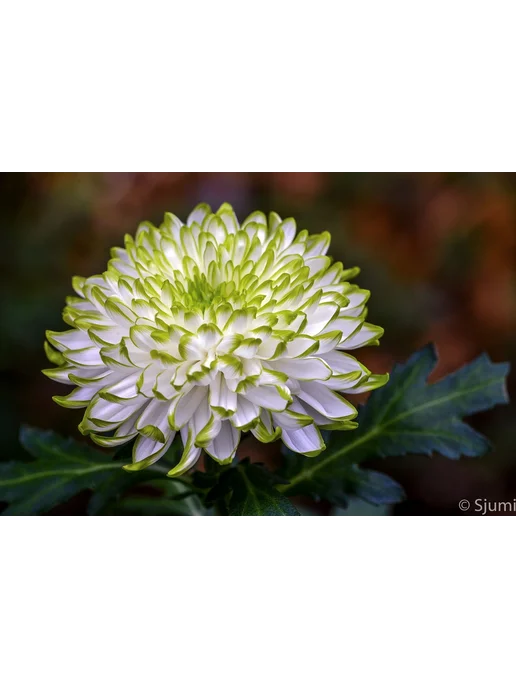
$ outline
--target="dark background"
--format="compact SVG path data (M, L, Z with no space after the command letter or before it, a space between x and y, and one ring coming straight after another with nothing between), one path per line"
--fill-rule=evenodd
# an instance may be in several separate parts
M165 173L67 173L59 174L0 174L0 244L1 402L0 426L3 461L24 456L16 438L21 422L76 436L82 412L63 409L52 402L51 395L63 393L62 387L40 374L41 368L49 366L43 352L44 331L68 329L59 317L74 274L85 276L104 271L111 246L121 245L125 232L133 233L141 219L160 223L167 209L184 219L193 206L204 200L216 209L224 200L231 203L242 220L253 209L276 210L282 217L295 216L299 229L332 232L331 255L348 267L357 264L363 269L357 283L372 290L369 320L386 328L380 347L360 350L359 358L375 372L383 372L429 341L435 342L441 357L436 377L454 370L486 349L495 361L514 360L516 345L516 175L487 174ZM381 469L401 481L407 492L409 501L395 508L397 514L455 514L459 499L513 500L516 496L516 417L513 407L502 407L475 417L472 424L491 439L496 447L486 458L452 461L439 457L406 457L381 461ZM262 459L262 448L247 445L244 451ZM310 505L317 513L329 513L328 504ZM81 507L74 504L64 513L78 513Z

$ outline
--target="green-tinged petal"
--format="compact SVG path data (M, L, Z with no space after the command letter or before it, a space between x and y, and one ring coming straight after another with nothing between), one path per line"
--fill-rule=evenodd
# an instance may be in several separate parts
M153 464L163 456L170 446L174 438L174 433L170 433L165 443L146 436L140 436L135 443L133 450L133 463L123 467L126 471L131 472L142 470Z
M45 353L47 357L50 362L56 364L54 365L62 366L66 364L66 360L61 353L52 348L48 343L49 342L44 342L44 347Z
M380 387L384 385L388 382L389 378L389 374L382 374L378 375L370 375L368 379L363 383L359 384L354 387L346 388L346 394L356 394L371 391Z
M193 430L190 428L185 431L185 429L182 430L181 435L184 447L184 451L178 464L167 473L168 477L176 477L185 473L195 464L201 455L202 449L194 445L193 436Z
M84 408L88 406L95 391L87 387L78 387L66 396L52 396L53 400L61 406L68 408Z

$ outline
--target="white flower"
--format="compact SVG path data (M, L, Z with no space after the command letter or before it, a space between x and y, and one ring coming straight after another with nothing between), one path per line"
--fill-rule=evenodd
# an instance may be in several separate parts
M51 378L76 387L67 397L53 397L61 406L87 408L79 428L103 446L116 446L136 438L130 470L143 468L158 460L167 450L179 430L184 447L181 461L168 475L179 475L194 465L203 449L218 462L230 462L235 455L242 431L250 431L261 443L281 439L292 450L312 457L326 448L318 428L352 429L357 409L337 392L353 394L384 385L387 375L373 375L346 351L377 343L384 330L364 321L369 292L347 283L359 269L346 270L326 256L330 234L310 235L305 229L296 235L296 221L255 211L240 225L229 204L224 204L214 215L205 203L194 208L185 225L175 216L167 213L159 229L148 223L140 224L135 237L125 236L125 249L114 248L106 273L88 278L75 277L72 283L78 296L69 298L62 318L73 328L63 333L47 332L49 360L61 366L44 372Z

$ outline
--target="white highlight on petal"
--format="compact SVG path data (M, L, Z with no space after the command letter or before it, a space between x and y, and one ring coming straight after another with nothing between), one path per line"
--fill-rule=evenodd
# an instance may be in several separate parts
M162 457L169 448L175 436L175 433L171 433L166 439L165 443L151 439L150 437L142 436L139 437L134 446L133 453L133 464L126 467L130 469L139 468L136 464L143 462L148 466L157 461Z
M243 428L254 422L259 417L260 411L260 407L247 399L242 395L238 395L238 399L236 411L231 420L232 424L237 428Z
M184 451L179 463L172 469L168 472L168 476L173 477L187 472L198 460L201 454L202 449L194 445L192 433L186 426L181 429L180 433L184 448Z
M237 394L229 389L225 379L220 372L210 384L209 402L212 407L232 413L236 411L237 407Z
M132 415L136 408L140 408L149 401L142 397L138 397L130 402L117 403L98 398L92 404L88 414L91 419L103 421L112 424L117 424L122 422Z
M82 350L74 351L69 350L63 353L64 357L70 362L77 365L86 366L99 366L103 364L98 348L91 347Z
M305 401L312 406L323 415L329 418L334 419L353 417L356 415L356 410L351 404L319 382L301 382L301 390L298 395L300 399Z
M332 373L331 369L322 359L314 357L309 357L301 359L283 359L275 361L272 365L278 370L286 374L290 377L300 380L325 380L329 378Z
M196 409L205 397L207 393L206 387L195 387L180 398L175 409L174 416L174 423L177 428L181 428L190 420Z
M212 457L219 461L229 461L234 457L237 449L240 436L240 431L233 427L230 421L226 420L222 422L220 431L215 439L207 445L206 450Z
M200 225L206 216L211 212L211 208L206 204L200 203L202 204L197 205L189 215L187 219L187 226L191 227L194 222Z
M280 411L284 410L288 404L288 400L281 395L276 387L268 386L264 386L260 387L255 387L248 390L243 395L247 400L259 406L269 410Z
M346 340L341 343L338 348L341 348L347 350L355 349L373 342L383 334L383 329L365 322L364 322L361 328L354 334Z
M282 432L282 438L285 444L291 449L296 452L307 455L322 451L325 447L324 443L319 432L314 424L312 424L298 429L284 428Z

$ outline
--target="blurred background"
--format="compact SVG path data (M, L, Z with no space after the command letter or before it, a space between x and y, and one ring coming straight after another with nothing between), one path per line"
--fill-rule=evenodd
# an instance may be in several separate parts
M52 402L51 395L64 393L61 386L49 380L39 372L48 365L43 350L44 331L67 329L59 317L74 274L85 276L104 271L110 247L122 244L124 233L133 233L141 219L159 223L167 209L185 219L192 207L202 200L216 208L224 201L230 202L241 219L254 209L275 210L283 217L295 216L299 229L332 232L331 255L346 266L361 265L360 286L372 290L369 319L387 330L380 347L361 350L360 359L375 372L383 372L429 341L435 342L441 359L435 378L453 370L486 350L496 362L516 358L516 175L497 174L174 173L0 174L0 222L2 241L0 247L0 360L2 461L24 457L17 439L20 422L76 436L82 411L65 410ZM452 461L439 457L402 457L370 464L396 478L405 488L409 500L393 509L395 514L460 514L457 504L460 499L501 501L516 499L516 414L509 405L472 418L472 425L491 439L495 448L486 458ZM330 504L304 504L318 515L331 513ZM349 513L381 513L355 503ZM260 448L246 446L244 451L260 458ZM80 504L74 504L64 513L80 513ZM516 395L511 376L509 393Z

